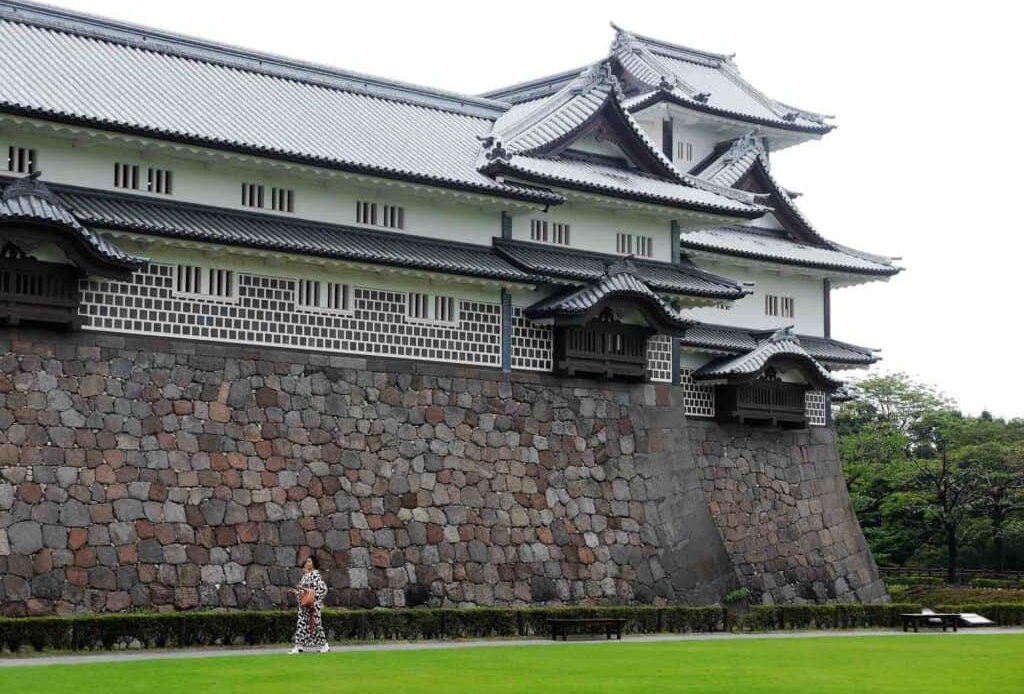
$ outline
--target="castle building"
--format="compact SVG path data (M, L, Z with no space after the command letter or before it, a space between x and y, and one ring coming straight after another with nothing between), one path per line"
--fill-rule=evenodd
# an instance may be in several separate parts
M874 363L873 351L831 338L830 291L898 273L892 260L843 247L819 234L771 172L770 154L829 133L827 118L773 101L744 80L729 57L676 46L616 29L609 55L584 68L475 96L450 94L10 3L2 7L5 75L0 101L6 168L2 216L5 322L46 321L75 329L233 342L526 370L681 383L690 396L687 414L824 425L835 370Z
M665 384L675 389L686 419L776 429L828 428L832 396L842 393L839 370L867 367L878 359L874 350L832 338L831 291L888 278L901 271L893 260L831 242L801 213L793 194L772 173L771 158L779 150L823 137L833 128L827 117L774 101L743 79L731 57L673 45L616 28L608 54L582 68L477 95L458 94L396 82L13 0L0 0L0 324L4 330L42 330L67 337L151 338L147 344L220 344L348 357L430 364L587 384Z

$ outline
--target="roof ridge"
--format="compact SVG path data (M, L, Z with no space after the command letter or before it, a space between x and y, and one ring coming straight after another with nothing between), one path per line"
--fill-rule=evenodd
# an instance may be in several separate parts
M325 65L141 25L24 0L0 0L0 19L149 51L275 77L396 101L488 119L495 119L510 107L509 103L466 93L461 93L374 76Z
M594 63L588 64L554 73L540 77L516 83L481 93L480 96L486 99L495 99L500 96L511 95L524 90L538 90L542 89L551 90L533 96L532 91L525 91L524 98L509 102L514 104L523 103L547 96L563 86L563 82L570 81Z
M611 26L618 33L628 34L636 39L666 51L672 51L684 56L688 56L709 61L714 61L718 63L729 62L735 57L735 53L729 54L716 53L669 42L633 32L622 28L612 22Z

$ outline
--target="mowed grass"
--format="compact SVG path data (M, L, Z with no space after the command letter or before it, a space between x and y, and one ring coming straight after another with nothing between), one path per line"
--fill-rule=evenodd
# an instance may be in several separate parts
M700 692L705 693L792 692L1011 693L1024 691L1024 634L972 635L759 639L755 637L731 640L486 647L421 650L355 652L297 656L269 655L0 668L0 693L75 692L188 694L244 692L248 694L307 692L385 692L398 694L583 692Z

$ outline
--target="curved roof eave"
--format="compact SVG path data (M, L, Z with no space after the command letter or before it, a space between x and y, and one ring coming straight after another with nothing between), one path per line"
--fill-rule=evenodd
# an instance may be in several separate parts
M676 209L723 216L736 219L756 219L771 210L757 205L751 205L728 207L721 205L689 203L658 195L623 191L614 187L595 184L589 184L576 180L563 177L550 177L537 175L527 169L516 167L514 157L508 160L495 160L483 166L480 170L485 173L511 175L518 179L533 183L550 185L556 187L624 199Z
M787 123L781 120L763 118L714 106L676 94L674 90L670 91L658 88L647 94L632 98L627 106L631 112L637 112L664 101L696 112L716 116L743 123L757 125L770 129L811 134L821 136L830 132L836 128L834 124L811 125L805 125L794 123Z

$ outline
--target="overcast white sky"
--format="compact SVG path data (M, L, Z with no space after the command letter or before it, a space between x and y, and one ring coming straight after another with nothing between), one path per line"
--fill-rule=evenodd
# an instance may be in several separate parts
M603 57L612 38L609 20L638 33L715 52L733 53L744 75L767 94L796 106L836 115L839 128L822 140L784 151L774 158L774 171L785 186L803 193L800 206L826 237L860 249L902 257L906 271L892 281L836 291L833 298L833 334L837 338L884 349L881 370L902 370L937 385L973 413L986 408L1001 416L1024 416L1020 295L1022 238L1019 183L1023 148L1020 124L1021 17L1014 3L870 2L847 3L732 0L728 2L563 2L523 0L509 3L467 2L373 2L186 0L159 3L134 0L57 0L65 7L404 81L473 93L578 66Z

